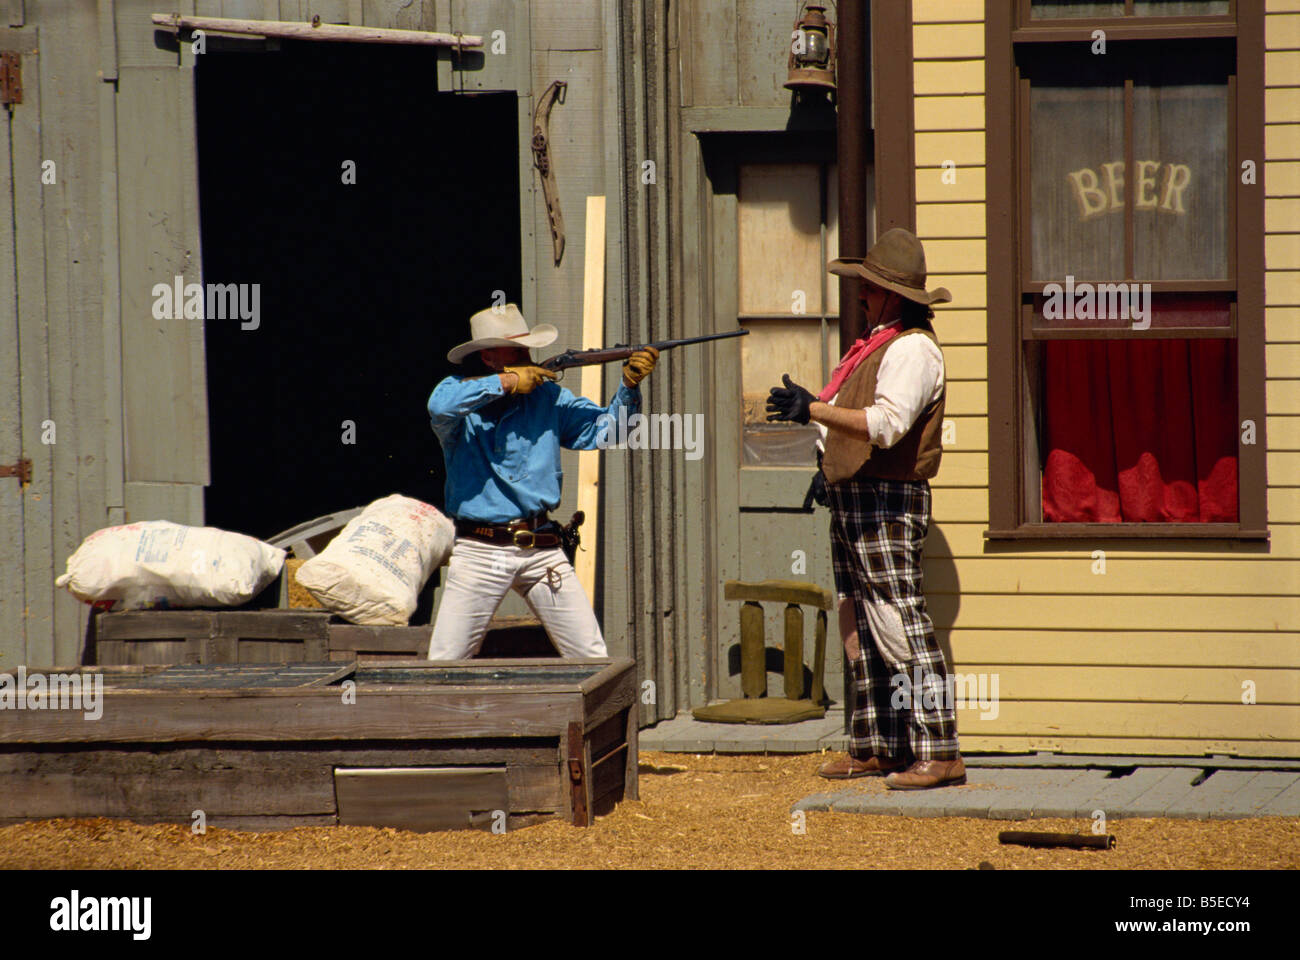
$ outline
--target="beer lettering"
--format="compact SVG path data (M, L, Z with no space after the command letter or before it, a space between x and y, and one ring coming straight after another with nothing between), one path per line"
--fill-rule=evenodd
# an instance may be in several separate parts
M1100 172L1088 167L1068 172L1065 177L1071 187L1081 220L1090 220L1102 215L1122 213L1125 204L1126 172L1124 160L1100 164ZM1182 215L1188 213L1183 196L1192 181L1192 171L1187 164L1168 164L1152 160L1137 160L1135 164L1135 208Z

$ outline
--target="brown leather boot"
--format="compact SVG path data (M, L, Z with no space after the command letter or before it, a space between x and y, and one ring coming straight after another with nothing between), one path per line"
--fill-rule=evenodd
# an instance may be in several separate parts
M885 782L887 788L902 790L914 790L964 784L967 780L963 759L959 755L953 760L948 761L938 760L918 761L905 771L890 774Z
M827 779L849 779L867 776L883 776L894 771L902 771L905 766L903 761L873 756L864 761L848 756L844 758L823 764L816 773Z

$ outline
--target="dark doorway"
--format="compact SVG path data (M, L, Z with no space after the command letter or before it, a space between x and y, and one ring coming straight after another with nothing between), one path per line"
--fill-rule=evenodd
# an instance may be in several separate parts
M518 303L521 286L516 94L436 93L436 50L376 45L286 42L280 50L212 51L198 59L197 98L203 279L206 284L260 284L259 322L209 318L205 324L212 480L205 494L206 523L264 538L308 519L397 492L443 507L442 453L430 428L425 404L435 384L452 370L445 352L468 337L468 317L491 303L496 289ZM355 185L342 183L344 161L355 161ZM355 423L355 444L344 443L345 421Z

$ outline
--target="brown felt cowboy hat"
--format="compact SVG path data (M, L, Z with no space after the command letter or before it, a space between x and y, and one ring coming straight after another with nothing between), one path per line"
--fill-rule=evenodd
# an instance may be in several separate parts
M540 324L530 329L516 304L508 303L487 308L474 314L470 319L472 339L453 348L446 356L451 363L460 363L464 357L481 350L496 347L514 347L537 348L547 346L558 338L558 329L550 324Z
M844 257L832 261L827 267L832 274L857 277L925 306L952 301L951 293L941 286L933 291L925 290L927 272L923 246L914 234L904 228L893 228L886 232L868 252L865 258Z

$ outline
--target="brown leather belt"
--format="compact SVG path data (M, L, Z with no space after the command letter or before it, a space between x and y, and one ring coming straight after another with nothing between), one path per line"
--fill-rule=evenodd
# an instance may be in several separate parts
M528 520L520 519L503 524L457 519L454 526L458 535L497 545L510 545L522 547L543 549L557 547L562 543L558 532L537 532L539 528L553 526L555 522L544 514Z

